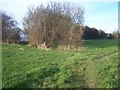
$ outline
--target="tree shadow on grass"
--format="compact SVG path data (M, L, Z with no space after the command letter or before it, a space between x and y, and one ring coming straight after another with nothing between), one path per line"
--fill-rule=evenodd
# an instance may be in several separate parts
M38 74L34 73L29 73L26 75L26 79L21 82L17 83L13 88L35 88L42 87L43 86L43 82L44 82L46 78L51 77L52 77L57 73L59 72L59 69L57 65L51 65L46 68L41 69ZM37 78L36 76L37 74Z
M54 75L58 73L59 69L59 68L55 66L56 67L51 67L47 69L44 69L40 72L36 78L34 78L34 75L32 73L27 75L26 76L26 80L23 80L23 81L16 84L13 88L43 88L41 87L49 88L82 88L86 90L86 88L89 88L84 81L84 79L82 78L79 78L79 76L77 73L72 73L72 76L68 76L68 77L64 79L64 82L62 82L62 86L57 83L57 82L58 81L53 79ZM48 76L50 79L49 78L48 82L46 82L46 85L43 84ZM78 83L78 77L80 80ZM64 85L69 85L69 87L68 86L64 87L66 86ZM51 82L50 84L49 82L50 80ZM61 78L56 78L59 79ZM83 77L82 75L81 77ZM79 84L79 87L78 86Z

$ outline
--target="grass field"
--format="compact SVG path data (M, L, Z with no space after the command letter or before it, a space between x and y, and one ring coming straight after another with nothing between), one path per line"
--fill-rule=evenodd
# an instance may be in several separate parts
M89 40L83 41L83 43L84 49L80 51L81 50L39 50L35 48L31 48L30 46L24 45L7 45L3 44L2 50L3 50L2 71L2 84L3 88L47 88L45 87L54 88L78 88L76 87L85 88L114 88L118 87L118 44L117 40L112 39L114 40Z

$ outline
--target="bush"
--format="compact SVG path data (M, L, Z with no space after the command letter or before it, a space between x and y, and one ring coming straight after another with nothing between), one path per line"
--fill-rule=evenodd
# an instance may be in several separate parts
M81 8L75 8L70 6L70 4L64 3L59 3L51 2L53 3L49 3L46 8L42 5L36 8L29 8L27 15L24 19L23 25L28 35L28 39L30 44L39 48L41 48L43 45L44 43L45 48L51 47L54 48L58 47L59 45L64 46L79 46L78 41L80 44L82 33L82 27L84 10Z

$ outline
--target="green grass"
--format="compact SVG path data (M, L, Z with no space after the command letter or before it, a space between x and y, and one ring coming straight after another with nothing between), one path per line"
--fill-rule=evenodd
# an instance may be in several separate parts
M48 87L53 88L51 87L57 88L74 88L78 87L82 88L86 87L88 88L92 87L107 88L116 88L118 85L118 72L117 74L118 66L118 58L117 54L118 54L117 40L88 40L83 42L83 44L85 48L81 51L77 50L41 50L34 48L29 47L31 46L23 45L9 45L3 44L3 49L2 47L3 52L2 69L2 84L3 88L44 88Z
M118 39L111 39L113 40L109 39L98 39L100 40L97 39L95 40L85 40L83 43L84 46L91 48L93 47L94 48L105 48L109 47L118 46Z

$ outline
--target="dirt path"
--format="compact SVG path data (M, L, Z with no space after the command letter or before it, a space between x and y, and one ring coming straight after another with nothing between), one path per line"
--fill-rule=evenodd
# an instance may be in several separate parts
M96 72L95 67L95 62L93 61L87 61L87 65L86 72L87 75L86 80L86 86L87 84L89 88L95 88L96 84L97 84L96 75L95 70Z
M87 84L89 88L97 88L99 78L98 77L96 72L96 68L98 64L109 57L113 56L116 52L109 52L109 54L104 54L100 57L98 58L93 58L94 60L87 60L86 63L87 64L86 71L86 86ZM94 59L98 59L96 60Z

